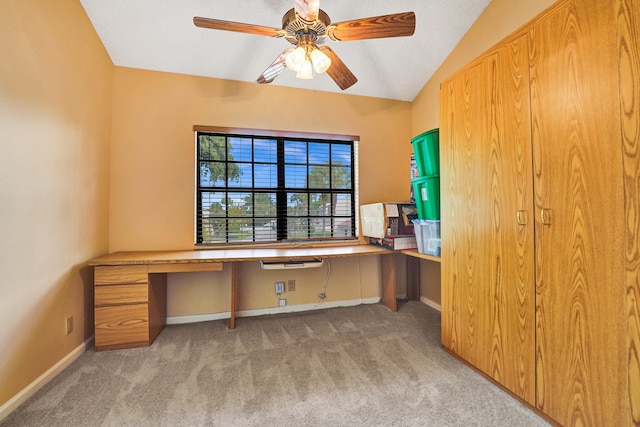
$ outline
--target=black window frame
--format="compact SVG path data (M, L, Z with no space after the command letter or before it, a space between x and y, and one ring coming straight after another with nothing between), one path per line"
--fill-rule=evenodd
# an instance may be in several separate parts
M272 135L266 133L252 134L203 130L196 130L195 142L196 146L196 167L195 246L259 245L264 244L282 244L295 242L334 241L358 241L356 212L358 204L357 197L357 141L348 139L328 139L294 135L290 136ZM224 239L210 239L205 236L206 218L222 220L223 216L206 216L203 205L203 199L207 193L223 193L228 206L229 193L250 194L253 201L252 208L256 207L255 194L275 194L275 216L258 215L254 210L251 215L234 216L229 214L229 207L225 208ZM261 187L256 185L255 166L264 163L256 160L254 147L256 141L276 143L276 154L277 182L276 186ZM304 187L297 186L293 187L288 186L285 174L286 167L295 163L285 161L285 147L289 143L306 143L306 161L294 165L307 167ZM201 151L201 135L225 139L223 158L214 160L204 157ZM203 162L224 164L225 176L224 185L205 184L202 179L201 166ZM251 161L245 159L237 161L228 155L229 140L234 138L251 139ZM228 172L230 164L251 165L251 186L231 185ZM288 194L307 194L307 215L293 215L289 213ZM329 144L328 164L313 163L310 159L309 144ZM313 167L328 168L329 187L313 187L309 185L309 176ZM251 239L233 239L231 221L240 219L251 222L245 226L252 229ZM330 195L328 205L329 214L312 213L311 197L322 195ZM275 239L257 239L257 224L264 221L266 217L275 229ZM338 146L349 148L349 165L344 165L333 161L332 150ZM348 178L349 188L336 188L333 182L334 171L344 173L344 169L351 169ZM288 223L307 219L306 236L288 236L292 229L299 233L303 228L290 227ZM336 212L339 196L345 196L350 202L348 213ZM323 221L320 235L314 234L313 222ZM337 221L346 221L344 227L337 227ZM319 209L327 210L326 203ZM327 237L327 219L330 232Z

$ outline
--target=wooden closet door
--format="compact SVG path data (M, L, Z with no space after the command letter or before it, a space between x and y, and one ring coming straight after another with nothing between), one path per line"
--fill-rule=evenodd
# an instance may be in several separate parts
M533 196L532 184L528 64L526 36L504 46L446 84L442 88L441 154L442 230L443 244L442 267L442 336L444 345L527 402L534 404L534 334L533 225L532 220Z
M441 219L442 255L441 268L442 342L445 347L481 370L489 352L488 338L485 318L486 312L481 309L485 292L482 285L482 260L479 256L480 244L480 233L479 226L481 213L479 208L482 153L483 119L486 115L482 86L486 72L486 63L480 63L466 70L450 81L441 86L440 160L441 164Z
M620 106L622 123L624 183L625 215L624 213L626 262L626 284L624 310L626 321L627 340L626 353L628 386L626 399L628 403L631 425L640 426L640 7L638 0L619 0L616 5L617 17L617 48L620 71Z
M622 306L624 299L624 238L622 150L618 98L618 70L615 36L615 12L612 0L575 0L559 8L534 26L529 34L529 45L534 158L534 181L536 212L536 400L538 408L565 426L630 426L627 392L625 318Z

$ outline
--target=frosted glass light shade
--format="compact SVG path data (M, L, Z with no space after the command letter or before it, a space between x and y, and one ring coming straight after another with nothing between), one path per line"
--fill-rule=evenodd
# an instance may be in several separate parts
M307 60L305 60L300 70L297 72L296 77L302 79L313 79L313 71L311 62Z
M302 68L306 60L306 52L303 47L299 46L287 55L285 59L285 63L288 68L294 71L299 72Z
M317 73L322 73L326 71L330 67L331 63L331 59L323 52L316 48L312 50L310 55L312 63L314 68Z

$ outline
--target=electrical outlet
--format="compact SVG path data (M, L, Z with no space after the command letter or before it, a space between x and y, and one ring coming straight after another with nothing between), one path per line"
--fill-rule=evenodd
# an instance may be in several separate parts
M288 280L288 284L287 289L288 292L292 292L295 291L295 280Z
M286 299L278 299L278 306L281 307L285 307L286 305Z
M280 294L284 293L284 289L285 285L283 281L279 281L275 283L275 293L279 295Z
M66 318L65 328L66 334L67 335L71 334L73 331L73 316L69 316L71 317Z

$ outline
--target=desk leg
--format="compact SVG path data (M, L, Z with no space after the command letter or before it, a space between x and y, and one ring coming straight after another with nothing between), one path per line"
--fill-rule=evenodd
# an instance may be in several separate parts
M231 262L231 289L230 318L230 323L229 327L231 330L235 329L235 316L236 300L237 278L237 273L236 262Z
M397 312L396 291L396 276L394 254L380 255L380 256L382 291L382 303L392 311Z
M406 256L407 282L407 294L408 300L413 301L420 301L420 259L410 256Z

